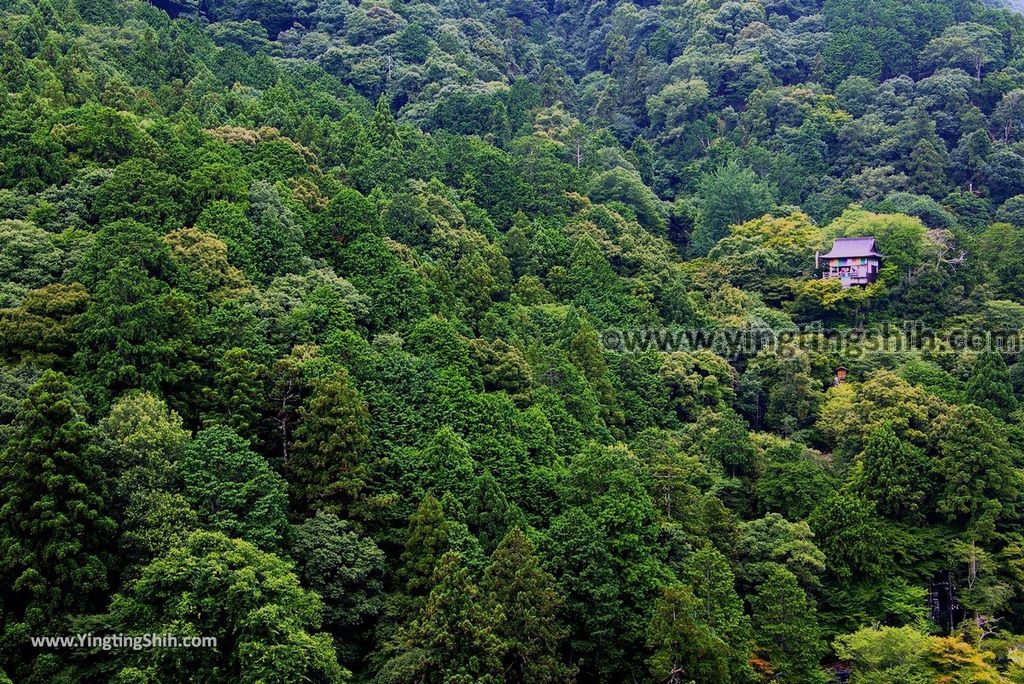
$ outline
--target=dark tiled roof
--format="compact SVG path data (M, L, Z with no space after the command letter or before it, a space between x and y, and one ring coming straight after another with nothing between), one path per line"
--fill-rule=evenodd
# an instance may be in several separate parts
M822 256L822 258L840 258L873 256L880 257L881 255L876 248L875 239L872 237L858 237L856 238L838 238L836 239L830 252Z

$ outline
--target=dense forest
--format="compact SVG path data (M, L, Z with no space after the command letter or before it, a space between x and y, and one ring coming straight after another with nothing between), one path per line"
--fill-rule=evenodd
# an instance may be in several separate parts
M1024 19L1006 2L947 0L3 0L0 10L0 682L372 682L376 684L521 682L822 683L1024 682L1024 346L953 345L951 331L1018 336L1024 325ZM871 285L846 288L814 267L837 237L874 236L884 264ZM33 636L211 635L215 648L44 648ZM750 332L753 345L624 348L631 331ZM882 349L875 331L912 322L935 332L934 344Z

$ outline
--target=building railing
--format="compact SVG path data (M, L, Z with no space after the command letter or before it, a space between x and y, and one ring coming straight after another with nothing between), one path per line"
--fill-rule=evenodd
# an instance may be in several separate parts
M872 271L865 268L863 269L852 268L846 269L836 269L834 268L825 270L822 275L822 279L839 279L849 284L868 284L874 281L877 276L877 271Z

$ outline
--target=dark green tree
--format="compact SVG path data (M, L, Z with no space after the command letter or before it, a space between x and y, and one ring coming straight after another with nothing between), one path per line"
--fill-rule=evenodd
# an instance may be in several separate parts
M340 248L350 243L358 237L375 229L377 221L376 210L373 203L356 190L344 187L338 194L334 196L317 218L315 227L310 237L310 252L316 256L321 256L329 259L335 255Z
M228 427L218 425L201 430L185 449L176 467L184 487L184 495L203 523L212 529L245 539L264 549L275 550L282 547L288 527L286 515L287 499L286 486L282 478L273 471L266 459L252 451L250 444Z
M680 578L688 584L696 601L695 618L713 637L721 642L721 646L712 657L725 663L728 678L734 681L743 681L750 678L749 663L751 652L751 640L749 620L744 614L742 601L735 589L733 572L726 557L709 543L695 552L687 559Z
M188 297L167 288L165 284L149 276L138 268L124 262L115 266L98 286L82 318L77 337L78 351L75 358L89 393L104 403L130 389L141 389L164 395L171 394L197 370L189 358L192 348L190 337L194 303Z
M860 496L875 502L878 512L894 519L916 522L927 512L925 496L931 489L932 477L926 456L919 448L901 441L890 425L883 425L869 435L863 452L858 459L854 474L854 485Z
M330 513L319 512L296 527L291 551L298 561L299 575L304 587L316 592L324 601L324 627L334 633L339 653L345 662L357 663L367 650L371 629L384 608L384 595L385 555L372 541L359 533L351 522L343 520Z
M982 517L995 501L1002 507L1013 506L1018 499L1022 483L1019 469L1014 466L1013 456L1004 427L987 411L972 405L957 406L937 430L938 459L936 467L940 484L937 494L936 509L950 520L970 524Z
M819 666L819 661L825 650L813 600L800 587L795 576L784 568L777 566L771 569L764 583L750 599L754 632L760 654L767 660L776 681L793 683L826 682L827 678Z
M398 576L401 588L407 596L423 598L428 594L432 586L432 580L435 567L442 555L450 550L449 527L439 501L428 493L421 502L409 522L400 559L401 563Z
M984 352L977 357L968 380L966 389L968 401L988 410L997 416L1005 417L1017 408L1017 402L1007 367L1002 355L996 352Z
M886 550L887 543L883 529L872 505L863 499L840 491L823 502L814 510L808 520L815 536L815 542L825 553L830 572L843 579L877 576L882 572L887 555Z
M205 401L209 408L203 415L203 422L208 425L219 424L226 425L255 444L264 427L263 410L267 402L267 381L269 373L266 367L255 360L250 350L236 347L227 350L218 361L211 386L206 394Z
M529 683L563 682L572 680L573 669L561 661L560 646L569 633L560 618L562 602L554 577L541 567L534 545L522 530L516 526L506 535L492 555L481 585L484 600L493 612L504 616L494 631L502 644L502 669L506 681Z
M422 608L409 624L402 628L388 650L393 653L373 679L380 684L415 681L431 684L462 681L495 684L502 681L502 642L494 632L503 617L499 608L487 605L456 552L447 552L439 559L432 578L433 587Z
M250 187L248 218L252 226L252 261L265 278L282 274L295 272L301 269L303 257L302 251L303 235L302 226L298 222L292 209L283 203L279 192L275 186L264 180L258 180Z
M655 604L647 642L654 652L647 660L652 680L671 684L707 684L733 681L730 677L728 646L707 624L701 621L702 607L687 584L676 583L662 589L661 594Z
M15 416L0 456L0 573L3 588L0 594L3 622L2 651L5 668L21 681L31 681L32 659L50 660L54 656L31 651L28 636L63 632L67 629L69 616L95 609L107 589L116 525L108 515L104 476L100 467L97 435L83 418L85 406L63 374L48 370L30 387Z
M730 161L716 171L705 176L700 183L699 220L691 240L690 251L697 255L706 255L719 240L727 236L729 227L757 217L769 211L774 203L768 188L757 179L752 170L743 167L734 161Z
M340 368L330 376L314 381L310 395L299 410L300 421L295 430L295 443L285 464L293 499L293 508L300 512L327 510L350 513L370 479L372 461L368 441L369 415L364 401L350 385L348 373Z

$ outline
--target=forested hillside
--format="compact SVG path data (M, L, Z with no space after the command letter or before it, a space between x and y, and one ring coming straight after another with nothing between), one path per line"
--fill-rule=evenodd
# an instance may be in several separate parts
M3 0L0 28L0 682L373 682L377 684L530 682L823 683L1024 682L1024 358L1020 349L955 344L964 334L1018 336L1024 324L1024 17L981 0L672 0L632 2L510 0ZM873 284L846 289L814 268L836 237L874 236L884 264ZM43 647L35 635L212 635L217 648ZM628 345L640 334L747 331L751 345ZM879 349L877 330L915 322L943 339L913 348Z

